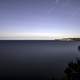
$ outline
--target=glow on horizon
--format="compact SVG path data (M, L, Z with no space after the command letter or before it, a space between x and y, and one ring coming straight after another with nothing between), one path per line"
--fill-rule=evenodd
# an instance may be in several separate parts
M63 38L68 37L66 38L73 37L80 37L80 0L11 0L0 0L0 40L7 40L5 39L14 40L20 40L24 39L27 40L31 40L35 39L42 40L40 39L45 40L43 39L48 40L48 39L50 40Z
M0 40L51 40L65 38L80 38L80 35L75 35L65 34L55 33L57 34L51 33L0 33Z

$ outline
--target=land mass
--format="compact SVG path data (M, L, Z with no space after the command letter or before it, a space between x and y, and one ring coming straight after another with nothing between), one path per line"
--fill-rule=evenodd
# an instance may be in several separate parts
M80 38L64 38L60 39L56 39L56 40L63 41L80 41Z

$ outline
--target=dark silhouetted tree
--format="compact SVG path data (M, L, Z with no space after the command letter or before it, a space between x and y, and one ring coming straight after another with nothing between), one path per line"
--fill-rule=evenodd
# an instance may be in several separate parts
M64 80L80 80L80 59L78 58L77 57L76 62L73 62L73 61L68 64L68 66L64 71L65 75Z

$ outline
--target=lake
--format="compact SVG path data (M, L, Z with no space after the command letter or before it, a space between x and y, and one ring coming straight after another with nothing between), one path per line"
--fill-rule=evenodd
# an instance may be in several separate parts
M68 63L73 60L75 61L76 57L80 57L80 51L78 49L79 44L80 46L80 41L60 41L44 40L1 40L0 43L0 76L2 77L7 76L5 77L15 76L16 80L20 80L19 78L22 76L27 78L29 79L37 77L35 78L39 78L38 77L42 78L37 80L42 80L43 76L45 78L43 79L49 80L53 76L58 79L62 78L64 74L64 70L67 66Z

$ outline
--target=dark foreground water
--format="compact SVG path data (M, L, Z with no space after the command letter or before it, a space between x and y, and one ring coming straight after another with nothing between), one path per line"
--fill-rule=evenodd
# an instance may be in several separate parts
M11 80L29 80L33 79L38 80L51 80L50 78L54 77L53 76L57 79L58 79L62 78L64 74L64 70L69 62L73 60L75 60L75 58L80 56L80 51L78 49L79 44L80 46L80 42L78 41L67 42L65 41L38 41L40 40L36 41L17 41L19 40L15 41L10 41L6 40L4 41L0 41L0 78L4 78L5 77L5 80L6 80L6 78L9 78Z

